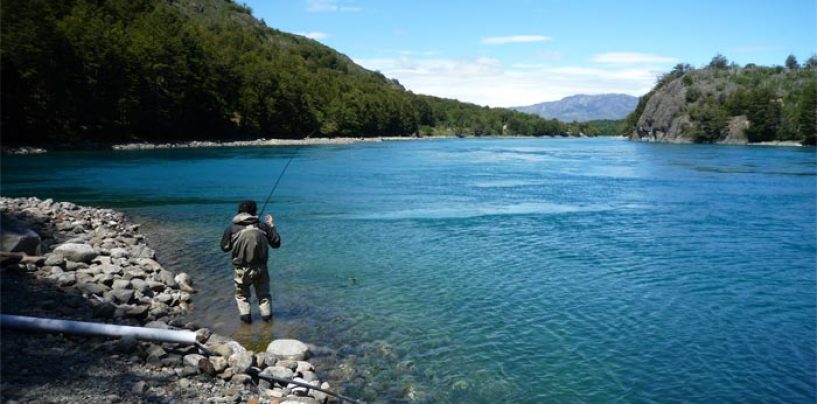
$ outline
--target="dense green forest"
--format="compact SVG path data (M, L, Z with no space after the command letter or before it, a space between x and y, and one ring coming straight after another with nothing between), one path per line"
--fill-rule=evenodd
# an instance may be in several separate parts
M626 120L624 127L634 138L654 137L656 130L662 137L688 139L697 143L713 143L735 141L744 141L749 143L769 141L795 141L808 145L817 144L817 56L812 56L801 65L793 54L788 57L784 65L767 67L752 64L741 66L731 63L722 55L717 54L706 67L696 69L687 64L679 64L670 72L660 77L652 91L640 98L637 108Z
M289 138L355 136L399 136L453 134L559 135L581 132L575 126L505 109L483 107L451 100L412 94L395 81L354 64L349 58L311 39L275 30L254 18L247 7L224 0L5 0L0 5L2 13L0 52L2 75L2 132L4 144L31 144L70 145L129 141L214 140L228 140L264 137Z

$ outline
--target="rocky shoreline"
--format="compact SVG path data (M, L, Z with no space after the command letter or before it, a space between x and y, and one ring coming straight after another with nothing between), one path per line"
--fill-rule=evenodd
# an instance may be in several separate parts
M422 137L407 136L403 137L365 137L343 138L316 138L294 139L260 139L244 141L195 141L158 143L140 142L92 147L96 149L108 149L116 151L143 150L172 149L229 147L260 147L321 145L343 145L361 143L377 143L387 141L399 141L424 140L450 138L446 136ZM38 154L47 153L48 149L36 147L24 146L20 147L2 147L2 154Z
M193 330L205 350L195 346L140 341L127 337L118 339L24 332L2 329L2 377L0 381L0 402L84 402L88 403L143 402L184 403L188 402L233 403L247 402L280 403L286 402L315 403L334 402L334 397L292 383L270 382L264 377L275 376L326 389L333 387L321 381L313 365L308 362L309 348L296 339L271 341L264 352L252 352L236 341L184 320L195 292L193 280L187 273L174 273L163 268L136 224L129 223L122 212L34 198L0 198L0 212L2 216L2 252L0 258L3 313L156 328Z
M294 139L260 139L248 141L235 141L225 142L203 141L196 141L169 143L133 143L116 145L112 146L112 150L150 150L161 149L194 148L231 147L279 146L308 145L342 145L360 143L376 143L385 141L412 140L423 139L416 137L375 137L367 138L361 137L359 138L316 138Z
M741 146L753 146L776 147L809 147L798 141L775 141L757 142L751 143L746 140L734 139L726 139L726 140L715 142L710 144L722 145ZM652 143L686 144L696 144L692 139L686 138L663 138L661 139L649 137L628 136L622 136L622 138L637 142Z

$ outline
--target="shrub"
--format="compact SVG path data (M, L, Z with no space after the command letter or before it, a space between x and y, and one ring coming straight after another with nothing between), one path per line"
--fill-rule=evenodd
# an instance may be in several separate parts
M711 99L707 99L700 105L693 107L690 111L690 117L696 125L691 132L696 143L711 143L721 138L726 132L728 121L728 115L725 109L720 105Z
M718 53L713 57L708 66L709 67L715 69L725 69L729 66L729 62L726 57L725 58L722 54Z
M698 88L694 87L691 87L686 90L685 98L688 103L693 103L697 101L701 96L701 92Z

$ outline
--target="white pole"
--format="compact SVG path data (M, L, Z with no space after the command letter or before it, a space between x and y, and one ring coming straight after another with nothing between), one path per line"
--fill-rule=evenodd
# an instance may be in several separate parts
M0 327L6 327L16 329L86 335L94 335L116 337L133 336L140 340L186 344L190 345L196 343L196 333L188 330L175 330L128 326L54 319L2 314L0 314Z

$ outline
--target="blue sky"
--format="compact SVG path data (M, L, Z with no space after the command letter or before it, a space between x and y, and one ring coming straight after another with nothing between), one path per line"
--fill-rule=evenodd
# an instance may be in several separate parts
M793 54L802 62L817 51L817 0L612 1L544 0L447 1L443 0L308 0L273 1L254 0L245 2L269 27L310 37L347 55L360 65L397 79L410 91L492 106L519 106L558 99L575 94L624 93L639 96L651 89L657 76L681 62L700 67L707 64L717 52L739 64L782 65L789 54Z

